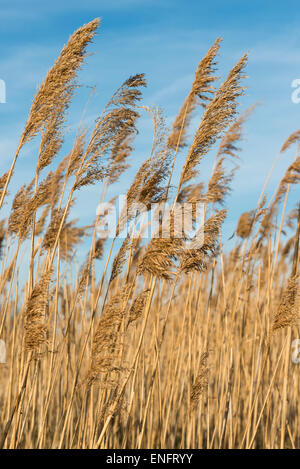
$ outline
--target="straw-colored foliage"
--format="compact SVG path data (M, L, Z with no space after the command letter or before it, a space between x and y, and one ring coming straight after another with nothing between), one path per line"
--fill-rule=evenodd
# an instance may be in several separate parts
M1 205L12 205L8 219L1 218L0 337L6 344L6 363L0 363L0 448L300 448L300 366L292 361L292 340L299 338L299 260L300 208L296 207L287 215L290 193L298 187L300 170L298 151L293 162L289 161L271 200L262 192L255 207L243 207L233 238L227 244L222 236L223 225L228 215L234 220L227 195L234 190L244 126L253 108L239 115L239 102L245 87L246 54L234 64L221 85L215 74L221 41L217 39L199 64L191 88L170 130L166 128L162 110L140 105L146 80L143 74L131 75L113 94L90 130L79 126L71 151L64 153L66 111L78 86L77 73L85 61L87 49L99 26L97 18L73 34L36 93L11 166L0 179ZM76 216L76 203L87 186L94 185L90 205L91 209L107 199L108 191L117 197L121 179L127 184L126 207L118 216L116 237L100 236L97 228L105 219L107 212L98 213L94 222L86 227ZM153 138L141 164L127 185L131 172L124 174L137 159L131 158L141 114L153 124ZM32 180L17 189L13 182L23 146L33 139L38 142L36 158L32 158ZM148 216L154 203L160 205L161 222L152 233L152 239L143 236L149 227L146 221L140 223L137 207L143 207L143 215ZM299 143L299 131L295 131L283 144L280 155ZM211 174L206 174L200 169L203 158L211 159ZM195 135L188 135L192 115L198 123ZM202 207L202 223L192 232L198 221L198 204ZM180 225L184 216L189 217L188 230ZM131 230L120 239L126 226L126 220L130 221Z

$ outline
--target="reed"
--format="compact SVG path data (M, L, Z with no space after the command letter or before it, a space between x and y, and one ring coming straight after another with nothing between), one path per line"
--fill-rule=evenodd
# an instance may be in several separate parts
M169 131L161 109L145 107L141 102L146 81L143 74L132 75L113 93L90 131L79 125L71 150L64 154L66 112L78 86L77 73L85 61L88 44L93 40L100 23L97 18L73 34L37 91L10 167L0 179L1 207L4 200L12 204L9 217L0 221L1 272L0 277L0 336L6 345L7 363L0 363L0 447L6 448L300 448L300 386L298 365L292 362L292 345L299 336L299 259L300 217L299 206L291 207L290 192L300 181L299 149L279 181L276 193L269 199L264 194L271 172L258 199L257 207L244 212L236 222L235 238L228 248L222 237L222 226L230 211L227 200L237 174L244 126L254 107L239 115L238 101L244 91L246 55L233 65L223 83L218 85L216 58L222 41L218 38L198 65L191 88ZM96 185L100 192L96 204L118 196L118 183L127 173L142 112L153 124L153 140L126 193L127 206L119 216L116 233L113 238L97 236L97 229L106 213L98 213L92 225L84 226L72 217L77 200L88 185ZM34 138L39 140L38 150L32 166L32 180L8 195L8 189L24 145ZM148 222L139 225L138 206L148 215L154 204L160 204L161 220L150 240L143 237ZM203 223L194 235L188 234L181 223L186 215L190 230L197 221L199 202L203 207ZM299 130L286 139L277 157L299 143ZM212 155L210 174L200 173L202 159ZM200 119L194 136L187 135L191 117ZM79 267L76 252L81 243L85 261ZM128 220L133 229L119 242ZM289 239L283 243L284 234L289 232Z

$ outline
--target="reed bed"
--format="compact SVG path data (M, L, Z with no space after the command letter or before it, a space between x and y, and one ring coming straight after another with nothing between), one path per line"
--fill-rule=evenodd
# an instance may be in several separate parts
M243 213L236 224L235 237L230 250L223 245L222 226L227 215L226 196L234 187L244 123L251 115L253 108L239 115L238 102L245 89L246 54L234 65L220 86L215 75L221 39L217 39L198 66L193 84L170 130L166 128L161 110L144 106L141 101L146 80L143 74L129 77L112 96L90 131L79 126L72 150L64 154L66 112L78 85L76 76L87 55L87 48L100 25L97 18L74 33L38 89L11 165L0 180L1 206L9 200L15 168L25 146L33 139L40 142L32 181L13 193L9 217L1 221L0 336L6 345L6 363L0 364L0 448L11 448L296 448L300 448L300 369L295 360L294 340L299 338L299 262L300 204L288 212L290 190L300 182L299 132L294 132L283 144L278 157L293 145L296 152L295 160L286 170L273 197L268 200L263 189L253 210ZM75 200L91 184L99 186L99 202L107 201L107 193L128 169L141 113L153 121L153 143L126 193L127 210L119 215L115 237L99 237L97 229L105 214L99 212L91 226L81 226L70 217ZM162 219L167 213L171 228L164 236L164 222L150 240L143 237L145 226L139 226L136 205L142 203L148 213L153 204L166 203ZM179 204L183 204L195 224L197 206L201 205L203 218L201 243L181 231ZM78 269L74 251L82 240L87 247L84 264ZM202 174L201 161L213 155L211 174ZM134 228L120 243L118 239L128 220ZM198 125L194 136L189 136L189 124L198 115ZM25 250L30 255L27 265L22 254Z

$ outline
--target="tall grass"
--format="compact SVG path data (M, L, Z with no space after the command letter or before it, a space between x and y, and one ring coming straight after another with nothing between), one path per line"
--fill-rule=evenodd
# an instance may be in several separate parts
M254 209L241 215L237 223L234 248L223 250L221 231L229 209L224 208L227 195L233 187L244 123L252 110L238 116L238 100L244 91L243 81L247 59L244 55L232 68L218 88L215 74L221 39L217 40L199 64L192 87L169 132L166 128L160 110L147 108L140 103L146 82L143 74L129 77L112 96L90 132L79 126L72 150L64 156L65 115L77 85L76 76L87 54L87 45L93 38L99 25L97 18L74 33L38 90L11 166L1 178L1 207L7 199L8 190L23 147L34 138L40 142L32 182L21 187L14 196L9 217L1 222L0 335L7 347L7 364L0 364L0 448L300 448L299 368L291 360L291 341L299 337L299 289L298 278L300 223L300 206L286 214L290 187L300 182L300 160L297 149L294 161L287 169L272 199L268 201L263 190ZM97 227L105 215L100 211L92 225L79 227L70 217L75 199L86 186L97 185L100 195L94 206L106 200L108 192L127 169L141 112L153 120L153 144L126 193L127 211L119 216L116 234L113 238L98 238ZM137 218L136 203L142 204L149 211L153 203L166 203L171 232L164 236L164 223L150 241L145 239ZM204 214L202 243L178 235L181 215L176 210L179 202L195 218L197 204L202 203ZM78 272L73 252L82 239L90 242L83 264ZM119 251L114 255L119 235L129 219L134 229L123 240ZM284 143L279 155L299 143L299 132L294 132ZM211 174L201 174L201 162L215 151ZM199 126L193 138L188 137L188 128L192 116L199 116ZM24 248L29 254L26 281L20 273ZM292 234L287 243L283 244L283 232L288 228ZM98 265L99 258L105 261L101 270Z

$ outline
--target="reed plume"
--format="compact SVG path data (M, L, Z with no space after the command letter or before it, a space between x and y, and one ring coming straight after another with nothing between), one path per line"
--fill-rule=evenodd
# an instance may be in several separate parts
M244 55L230 72L227 78L217 91L215 97L211 100L206 109L202 118L201 122L189 151L183 170L181 174L180 185L185 183L194 177L197 166L205 154L207 154L221 133L233 119L235 117L237 104L235 100L243 94L244 88L240 85L240 81L244 76L244 70L248 57Z
M32 104L28 119L22 137L23 144L34 137L40 130L45 123L47 123L50 115L50 121L58 106L59 109L61 97L63 97L64 110L66 109L71 100L75 84L74 80L86 56L86 49L88 45L93 39L100 23L99 18L94 20L75 31L64 48L62 50L59 57L47 74L45 79L40 86Z
M47 271L42 274L41 278L34 286L26 305L24 315L25 346L27 350L37 351L41 346L47 342L47 333L46 314L49 298L49 294L48 290L51 279L51 271Z
M122 366L118 360L119 351L121 344L121 339L120 326L125 316L125 312L123 308L123 303L127 296L126 288L123 292L112 297L105 306L98 323L93 339L91 354L91 359L87 379L89 385L96 383L103 386L110 386L114 384L119 374L122 370Z
M299 301L299 276L290 276L287 287L285 289L281 297L280 303L274 315L272 327L273 332L279 329L294 325L296 324L299 319L300 304Z
M167 146L175 150L186 145L186 131L191 118L192 113L197 105L197 102L205 108L214 92L214 88L212 84L217 78L214 74L216 63L215 59L220 47L221 38L218 38L209 50L206 55L200 62L195 73L194 81L192 87L181 108L173 124L172 131L167 140Z
M197 69L193 85L169 133L161 108L144 106L140 101L146 82L143 74L134 75L120 85L89 130L79 125L72 147L65 152L63 144L67 110L77 84L76 75L86 55L86 46L93 39L98 23L97 19L79 30L72 37L37 92L13 165L0 179L1 206L4 199L18 153L24 143L40 134L37 165L29 182L17 188L8 217L0 220L0 345L6 344L5 364L0 352L0 448L66 448L106 449L119 448L298 448L300 439L299 385L297 328L300 308L299 271L300 209L289 196L291 186L298 187L300 171L298 151L293 162L279 179L279 185L270 200L265 194L265 185L254 210L244 208L236 229L237 238L233 241L222 236L223 226L228 212L230 225L236 213L218 209L233 188L232 177L240 156L243 127L252 109L237 117L237 101L244 91L241 83L247 58L243 56L219 88L215 88L215 69L220 40L216 41ZM107 218L110 208L97 212L96 220L87 226L72 216L77 197L93 183L96 189L87 194L89 206L98 203L93 194L99 191L100 203L109 198L111 205L127 180L126 171L139 127L140 112L144 112L153 122L153 139L126 195L127 206L120 215L117 230L107 250L110 228ZM193 112L198 105L204 106L203 114L181 173L175 167L177 151L188 143L187 130ZM216 151L212 174L198 180L199 162L211 151ZM283 144L278 156L299 142L299 132L294 132ZM78 245L91 243L82 261ZM144 237L151 213L151 236L149 243ZM180 178L177 186L172 184L172 170ZM130 222L130 228L119 243L126 222ZM276 217L282 202L283 206L280 223ZM112 254L117 247L117 254L112 262ZM146 216L140 224L139 215Z
M206 352L201 355L198 373L192 385L191 396L192 410L195 410L198 404L200 397L206 392L208 387L208 383L209 369L207 364L208 358L208 353Z
M43 137L41 146L42 156L38 163L38 167L42 167L47 166L60 148L62 142L60 128L64 118L63 116L72 98L74 89L76 85L75 80L77 72L81 68L83 61L86 56L86 49L89 43L91 42L100 23L99 19L95 19L77 30L71 37L52 67L47 74L45 79L40 86L34 98L24 130L21 136L17 150L9 172L7 174L4 187L1 194L0 207L2 206L9 182L12 176L17 159L21 149L24 145L38 134L41 129L46 129Z
M180 271L187 273L194 270L199 271L206 270L211 260L218 252L219 242L220 228L226 217L226 210L223 209L218 212L207 220L205 222L204 226L199 229L195 237L182 251L181 256Z

